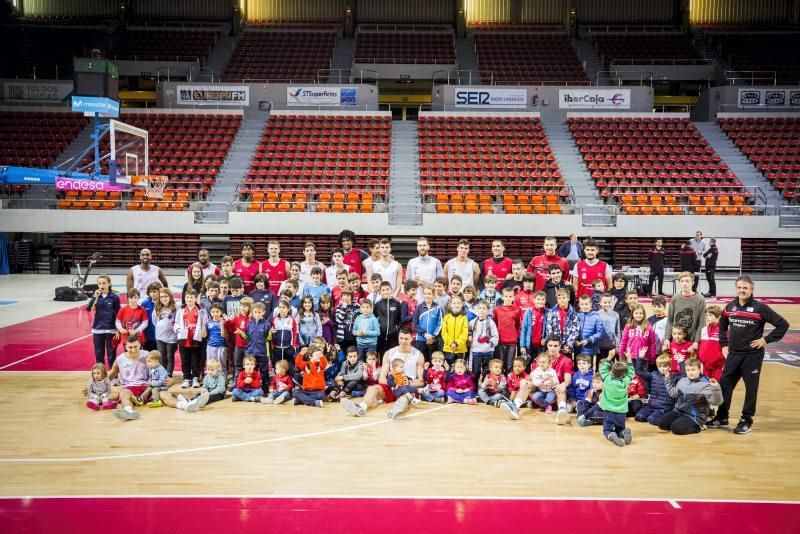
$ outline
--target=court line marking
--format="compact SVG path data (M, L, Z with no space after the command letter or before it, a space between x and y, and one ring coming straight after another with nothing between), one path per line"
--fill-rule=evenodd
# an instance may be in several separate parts
M674 508L677 509L681 509L681 507L676 500L672 500L672 499L667 502Z
M269 499L281 500L315 498L326 499L383 500L393 499L406 500L439 500L448 501L457 500L480 501L527 501L531 502L540 501L569 501L638 502L676 504L681 508L677 500L664 497L656 498L597 497L521 496L469 496L447 495L390 495L304 494L203 494L197 495L175 494L95 495L84 495L0 496L0 501L7 500L17 500L58 499L62 500L77 499L153 499L167 498L186 499ZM800 501L780 500L716 499L682 498L679 500L684 503L749 504L800 505Z
M391 419L385 418L376 421L321 431L241 442L194 448L167 450L113 455L67 458L0 458L0 464L19 463L69 463L89 461L117 460L121 459L160 456L227 449L247 446L296 440L321 436L353 430L357 430L391 422ZM402 416L401 420L434 412L451 407L453 403L422 411L415 411Z
M63 347L92 336L92 333L82 336L54 347L49 348L37 353L0 367L0 371L26 361L61 348Z

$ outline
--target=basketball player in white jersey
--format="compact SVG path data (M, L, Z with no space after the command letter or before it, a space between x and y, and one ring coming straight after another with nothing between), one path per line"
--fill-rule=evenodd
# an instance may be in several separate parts
M129 269L126 280L126 290L133 288L139 289L140 295L140 303L148 297L148 289L149 285L155 282L160 282L164 288L169 288L167 280L161 269L157 266L151 264L152 254L150 250L145 248L141 250L139 256L140 260L140 264L134 266Z
M445 275L440 260L429 255L429 250L430 246L427 237L420 237L417 241L417 246L418 256L409 260L406 272L406 281L413 280L418 283L418 289L416 298L418 302L422 302L422 293L424 288L428 287L432 288L436 278Z
M412 335L409 327L402 327L398 333L398 346L386 351L383 356L382 365L377 385L369 386L360 404L343 397L340 402L345 411L350 415L361 417L365 416L368 409L375 407L382 402L387 404L394 403L387 414L390 419L394 419L408 408L409 400L404 396L396 399L387 383L387 378L393 360L399 358L405 362L404 373L411 381L411 386L424 387L423 371L424 359L422 353L412 346Z
M397 294L403 283L402 276L402 267L393 257L391 253L391 243L388 238L384 238L379 241L379 246L380 258L376 261L371 262L367 269L367 279L371 279L372 274L377 274L381 275L382 281L388 282L392 287L393 295Z
M462 287L470 286L475 287L480 274L480 269L478 263L469 258L470 244L469 240L462 239L458 242L457 251L457 256L447 261L444 267L444 275L449 283L455 274L459 275L462 280Z

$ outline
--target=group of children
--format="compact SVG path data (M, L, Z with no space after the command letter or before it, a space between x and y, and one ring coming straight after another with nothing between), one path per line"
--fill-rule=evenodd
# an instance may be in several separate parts
M456 275L421 288L413 279L398 288L374 273L364 288L359 274L337 269L334 287L322 283L323 268L311 267L308 283L300 283L301 266L293 266L276 295L266 274L255 275L250 294L245 296L245 283L231 271L232 258L222 260L221 276L205 276L198 264L191 266L180 307L169 289L156 282L149 285L144 299L137 289L127 290L127 306L122 306L108 276L98 277L98 289L86 308L95 312L92 328L96 360L87 390L90 409L113 409L121 419L131 419L132 406L116 406L109 377L132 392L131 405L170 406L192 411L230 395L234 401L280 404L287 401L321 407L325 401L363 396L367 388L378 383L380 371L379 356L398 345L398 332L405 327L413 332L416 347L426 360L425 387L415 387L403 374L403 359L391 361L387 381L396 398L405 397L411 402L485 403L502 409L515 420L522 406L538 407L547 413L556 412L556 423L563 424L574 410L579 425L603 424L605 437L621 446L632 440L625 416L682 434L701 431L712 407L720 403L718 382L724 360L718 339L719 306L708 306L702 318L675 312L661 295L653 298L653 315L649 318L635 291L627 291L625 276L615 274L608 292L602 279L594 280L595 293L576 296L572 285L563 281L561 265L550 265L549 278L542 291L534 291L535 275L524 271L524 262L514 262L508 280L486 275L482 292ZM192 398L170 396L176 353L181 356L182 388L196 395ZM679 274L684 299L692 300L693 273ZM119 344L125 346L125 370L114 361ZM104 354L112 371L106 374Z

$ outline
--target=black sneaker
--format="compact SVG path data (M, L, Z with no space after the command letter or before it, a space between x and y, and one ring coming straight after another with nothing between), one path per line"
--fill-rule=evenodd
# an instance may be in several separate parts
M740 420L734 430L734 434L742 435L747 434L751 432L751 423L745 420Z
M729 419L720 419L715 417L715 418L707 422L707 428L712 429L725 429L729 428Z

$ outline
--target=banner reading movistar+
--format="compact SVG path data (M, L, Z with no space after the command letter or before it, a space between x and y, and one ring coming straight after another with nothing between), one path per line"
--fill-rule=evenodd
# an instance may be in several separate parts
M286 88L287 92L287 107L308 106L353 106L357 105L358 95L358 89L355 87L337 87L325 86L309 87L290 86Z

